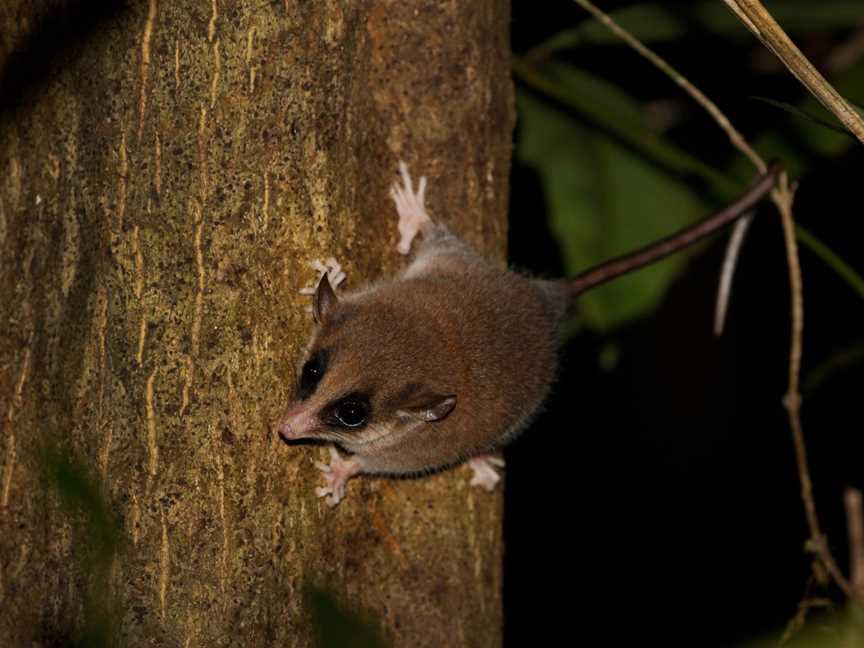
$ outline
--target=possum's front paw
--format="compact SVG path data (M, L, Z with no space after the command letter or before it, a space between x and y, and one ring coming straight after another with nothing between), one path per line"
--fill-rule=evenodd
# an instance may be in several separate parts
M503 468L505 464L504 458L489 454L485 454L473 458L467 463L472 470L473 474L470 483L471 486L478 486L489 492L494 490L501 478L495 467Z
M418 232L430 229L434 224L425 207L426 178L421 176L416 193L414 190L412 180L405 163L400 161L399 168L402 179L402 185L395 183L391 186L390 196L394 200L399 217L398 228L400 235L400 239L397 249L401 254L406 255L410 252L411 245Z
M317 259L311 260L311 266L319 273L315 285L302 288L298 292L307 295L314 295L316 291L318 283L323 275L327 275L331 286L335 289L345 280L346 275L338 261L334 257L330 257L323 261Z
M323 497L329 506L334 507L344 498L346 481L361 471L360 463L355 459L344 459L335 448L330 446L331 461L329 465L319 462L315 462L316 467L321 470L325 481L325 486L316 488L316 496Z

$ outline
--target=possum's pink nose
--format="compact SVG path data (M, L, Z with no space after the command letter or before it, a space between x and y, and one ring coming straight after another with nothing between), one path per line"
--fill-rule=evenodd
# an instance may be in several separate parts
M287 413L278 424L278 430L281 437L286 440L294 440L314 436L312 433L315 426L315 417L311 412L305 411L301 408L295 408Z
M293 438L292 434L292 430L289 422L282 422L279 426L278 430L280 435L283 439L290 440Z

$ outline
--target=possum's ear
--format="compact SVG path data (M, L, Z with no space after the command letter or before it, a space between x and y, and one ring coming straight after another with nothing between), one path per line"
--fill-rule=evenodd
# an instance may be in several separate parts
M324 273L321 278L313 298L312 310L314 319L318 324L322 324L326 321L328 314L338 303L338 299L329 281L328 274Z
M445 395L429 392L422 392L411 397L410 401L398 408L397 415L426 422L434 422L446 418L456 406L457 399L455 395Z

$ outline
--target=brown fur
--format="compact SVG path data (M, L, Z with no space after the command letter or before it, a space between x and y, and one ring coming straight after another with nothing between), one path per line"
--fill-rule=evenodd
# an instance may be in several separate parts
M328 350L328 367L314 394L300 408L316 410L352 392L364 392L371 398L370 423L362 430L341 430L322 425L304 435L331 440L353 453L367 473L405 474L423 472L454 464L503 444L519 431L545 399L556 373L560 321L566 298L556 284L531 280L488 263L440 225L425 238L415 259L398 278L341 298L325 312L308 351ZM403 411L429 395L456 395L455 408L441 420L427 422L404 416Z
M321 466L327 485L318 491L334 505L343 497L345 481L358 472L396 474L425 472L456 463L487 452L508 441L523 428L545 399L556 374L560 322L568 302L585 290L683 248L737 218L771 189L780 170L775 164L747 193L731 206L700 223L652 245L592 269L573 279L554 282L531 280L488 263L443 226L434 224L424 206L425 179L421 178L416 193L404 162L400 167L402 182L390 190L399 214L400 251L407 252L417 231L423 234L417 255L399 277L338 299L324 276L312 304L318 326L307 356L322 348L327 351L326 371L307 400L296 400L279 426L285 439L316 438L335 442L355 455L347 461L335 454L329 466ZM353 394L349 406L356 409L358 392L371 403L365 426L350 428L327 423L342 398Z

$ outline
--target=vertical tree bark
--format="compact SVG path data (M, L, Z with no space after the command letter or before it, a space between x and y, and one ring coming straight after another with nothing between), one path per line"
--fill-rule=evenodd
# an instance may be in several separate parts
M74 635L97 603L108 607L111 643L134 646L304 646L312 643L302 584L315 581L378 621L394 646L494 645L501 642L501 497L468 488L465 468L421 480L355 479L343 504L332 511L313 494L323 447L286 447L269 425L288 399L295 366L312 324L299 289L315 279L309 260L333 255L345 264L350 288L398 269L394 210L387 194L399 158L430 178L430 209L487 252L503 256L512 123L507 3L501 0L273 1L130 2L126 4L17 1L0 8L0 170L0 635L3 645L55 645ZM76 456L98 480L125 539L102 575L87 544L86 521L68 511L40 477L45 446Z

